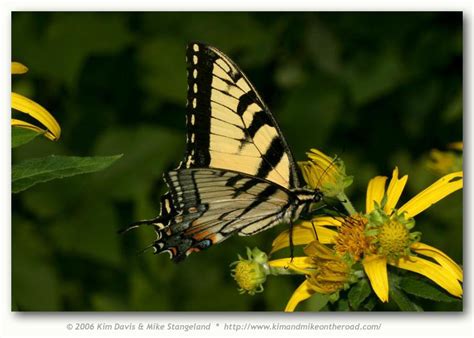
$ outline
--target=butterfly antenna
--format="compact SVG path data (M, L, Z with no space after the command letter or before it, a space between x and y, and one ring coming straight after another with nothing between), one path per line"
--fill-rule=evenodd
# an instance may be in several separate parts
M337 155L336 155L329 165L323 170L323 172L319 178L317 183L316 187L319 187L321 182L323 178L327 173L330 168L334 165L339 158ZM321 168L321 165L320 167L318 163L317 165Z

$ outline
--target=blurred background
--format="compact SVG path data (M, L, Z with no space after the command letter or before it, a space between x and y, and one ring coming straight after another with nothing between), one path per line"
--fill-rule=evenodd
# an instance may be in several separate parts
M159 209L159 196L166 190L160 175L178 164L184 154L186 85L185 45L195 39L215 46L231 57L249 77L275 116L297 160L304 160L306 151L313 147L332 155L337 154L346 162L347 173L356 177L347 193L357 208L363 211L368 180L376 175L390 176L395 165L410 178L402 200L407 200L440 177L427 169L426 162L431 148L445 149L448 143L462 140L462 101L463 59L462 13L58 13L17 13L12 14L12 60L24 63L31 71L13 78L13 90L31 98L45 107L56 117L62 128L62 136L57 143L40 138L13 151L13 162L53 154L82 156L124 154L123 158L103 172L49 182L12 196L12 309L18 311L58 311L235 310L282 310L301 278L297 276L270 277L265 284L265 292L254 296L239 295L228 266L249 246L269 251L273 238L287 227L283 225L252 237L235 237L198 254L177 265L165 255L138 252L154 242L155 236L153 229L143 228L118 236L117 230L136 220L156 217ZM422 214L417 220L417 229L423 233L422 241L441 249L462 265L462 192L457 192ZM439 304L418 300L425 310L461 310L462 303ZM310 302L305 302L300 309L312 310ZM392 310L391 305L383 305L376 310Z

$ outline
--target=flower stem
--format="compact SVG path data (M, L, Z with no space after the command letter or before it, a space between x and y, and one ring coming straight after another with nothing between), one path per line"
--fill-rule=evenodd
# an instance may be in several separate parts
M344 207L349 214L350 215L356 214L357 213L355 209L347 196L344 192L340 192L337 196L338 199Z

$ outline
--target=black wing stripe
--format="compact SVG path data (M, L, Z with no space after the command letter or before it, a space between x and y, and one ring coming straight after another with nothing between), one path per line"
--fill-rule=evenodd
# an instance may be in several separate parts
M272 126L272 121L268 118L268 114L267 114L263 111L259 111L254 114L253 119L251 123L247 128L248 136L253 139L260 128L266 125Z
M274 185L270 185L264 190L258 194L257 198L250 204L245 208L239 216L240 217L244 216L247 213L260 205L268 200L268 198L276 192L277 192L278 188Z
M237 108L237 113L242 116L249 106L257 102L257 99L254 92L251 91L246 93L239 98L239 102Z
M269 172L278 164L282 157L284 153L284 149L283 145L278 137L275 137L272 141L270 146L266 152L264 157L268 160L262 162L257 173L257 176L262 177L266 177Z

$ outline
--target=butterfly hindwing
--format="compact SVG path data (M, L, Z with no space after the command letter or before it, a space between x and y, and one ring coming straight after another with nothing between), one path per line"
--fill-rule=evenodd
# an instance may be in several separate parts
M242 71L225 55L216 48L197 43L188 45L187 52L188 89L187 116L187 146L185 158L179 168L208 167L237 171L269 180L285 188L300 187L301 180L292 155L275 120L259 95Z
M281 222L285 214L290 207L292 198L289 193L271 182L240 173L216 169L189 168L171 171L165 174L165 180L170 189L169 195L161 203L167 203L169 212L164 214L163 223L156 227L158 238L154 245L158 252L168 251L175 260L183 259L192 252L199 251L223 240L236 233L246 236L255 234Z

